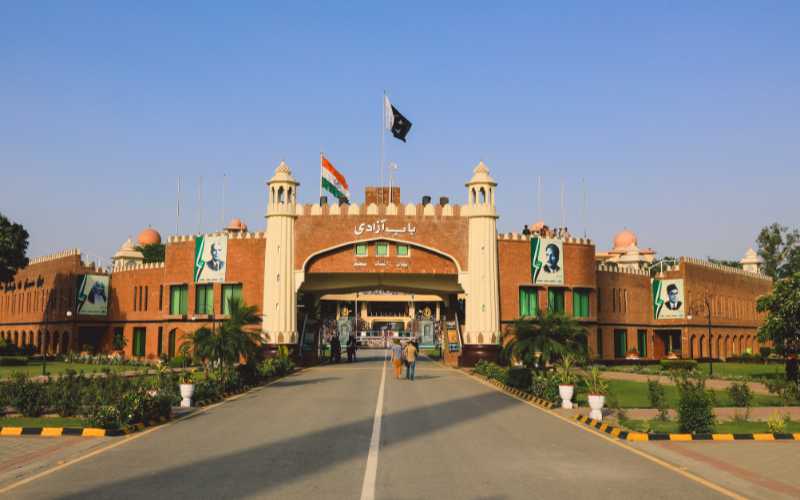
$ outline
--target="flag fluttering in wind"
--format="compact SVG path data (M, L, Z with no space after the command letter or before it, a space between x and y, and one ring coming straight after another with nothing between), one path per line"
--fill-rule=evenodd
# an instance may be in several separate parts
M394 137L406 143L406 136L410 130L412 123L393 106L389 100L388 96L384 95L384 108L385 128L390 131Z
M332 194L336 199L341 200L349 201L350 196L349 187L345 178L321 153L321 189Z

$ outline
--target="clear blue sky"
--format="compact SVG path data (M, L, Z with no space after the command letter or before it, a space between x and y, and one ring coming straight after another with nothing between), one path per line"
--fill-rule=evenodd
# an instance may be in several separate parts
M498 181L499 230L511 232L537 219L536 178L544 178L544 216L552 226L560 221L560 183L566 183L567 224L573 233L583 234L580 179L585 179L588 195L587 231L602 251L608 248L614 233L626 226L638 233L640 246L656 248L660 254L740 258L763 226L774 221L800 226L800 2L655 2L499 3L378 2L302 4L298 2L59 2L3 2L0 11L0 210L31 232L31 257L74 246L107 260L128 236L151 224L166 236L175 232L175 185L178 174L184 178L182 234L198 230L196 178L204 176L204 231L220 227L222 174L228 174L226 219L239 215L255 230L264 229L265 183L280 160L285 159L301 183L300 200L311 204L318 196L318 154L321 149L348 178L357 202L378 176L380 104L383 88L414 125L406 144L387 138L387 160L397 161L404 201L418 201L424 193L462 203L471 169L482 158Z

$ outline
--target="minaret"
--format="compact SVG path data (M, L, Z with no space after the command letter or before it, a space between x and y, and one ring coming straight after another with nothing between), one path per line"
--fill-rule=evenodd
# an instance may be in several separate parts
M296 190L299 183L294 179L288 166L282 161L275 171L274 175L268 182L268 197L264 275L263 311L262 330L266 335L268 344L288 344L297 342L296 321L296 295L294 273L294 227L296 216Z
M474 169L474 175L466 185L468 192L468 202L465 214L468 218L468 273L466 297L465 343L470 344L498 344L500 337L499 305L498 253L497 246L495 192L497 184L489 174L489 169L481 161Z

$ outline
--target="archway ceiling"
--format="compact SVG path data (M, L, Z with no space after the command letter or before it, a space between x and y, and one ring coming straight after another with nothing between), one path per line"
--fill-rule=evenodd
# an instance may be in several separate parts
M455 275L428 275L406 274L372 273L310 273L305 275L305 280L299 291L312 292L339 293L350 293L359 291L380 289L411 293L428 293L437 294L464 293Z

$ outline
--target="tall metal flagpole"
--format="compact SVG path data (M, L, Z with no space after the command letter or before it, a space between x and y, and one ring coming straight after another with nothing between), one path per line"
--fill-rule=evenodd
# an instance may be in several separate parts
M386 119L386 92L384 89L383 98L381 104L382 113L381 126L381 140L379 178L380 176L380 186L379 190L380 196L379 201L382 205L383 199L383 186L384 182L383 180L384 158L385 137Z
M176 235L180 235L179 222L180 224L180 188L181 184L180 175L177 178L177 185L176 208Z
M221 228L225 228L225 205L226 183L226 175L224 172L223 176L222 195L222 200L221 223Z
M320 166L319 193L319 200L321 204L321 202L323 194L322 184L323 172L323 165L322 161L324 156L322 150L320 153Z

